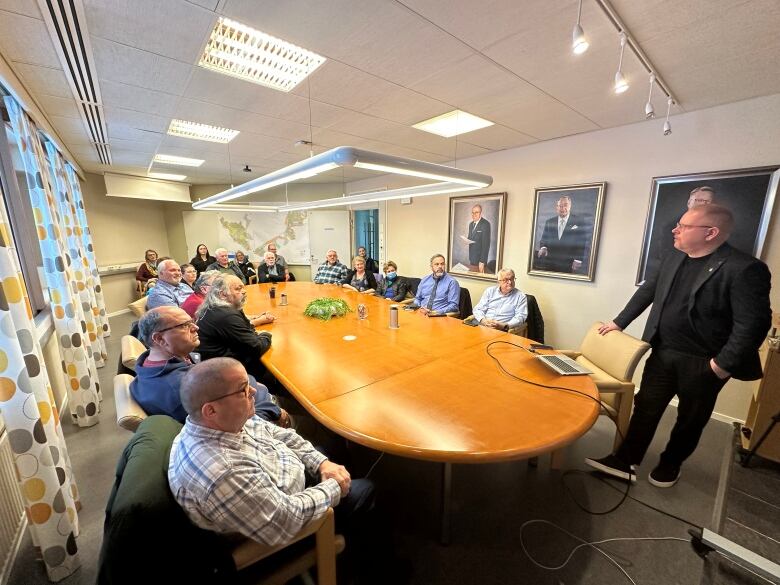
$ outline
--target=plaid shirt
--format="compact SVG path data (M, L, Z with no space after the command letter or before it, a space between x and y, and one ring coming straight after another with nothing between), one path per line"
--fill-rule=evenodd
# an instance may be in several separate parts
M322 263L318 268L317 272L313 281L318 284L339 284L346 278L348 270L346 266L337 260L335 264L329 265L327 261Z
M244 426L240 433L229 433L208 428L197 424L189 417L173 444L168 469L168 480L174 497L197 526L220 533L238 533L267 545L288 543L305 524L324 515L328 507L338 505L341 489L333 478L306 489L304 468L316 477L320 464L327 459L292 429L284 429L253 416Z

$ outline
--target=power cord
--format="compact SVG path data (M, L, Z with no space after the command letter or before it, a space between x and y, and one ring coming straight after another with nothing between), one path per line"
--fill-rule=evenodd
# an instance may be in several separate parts
M586 541L558 525L550 521L541 519L534 519L524 522L520 527L520 543L524 553L534 565L541 569L551 571L555 571L563 569L571 560L576 552L581 548L590 547L606 558L611 564L615 566L632 585L637 585L634 580L615 558L598 546L599 545L611 542L628 541L678 541L689 544L691 540L677 537L625 537L613 538L596 541ZM552 526L580 543L571 550L565 560L560 565L545 565L534 559L527 549L523 537L523 532L526 527L533 524L544 524Z

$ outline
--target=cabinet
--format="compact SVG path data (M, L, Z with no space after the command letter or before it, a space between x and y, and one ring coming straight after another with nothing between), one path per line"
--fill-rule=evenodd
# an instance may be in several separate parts
M742 446L748 450L757 443L766 430L772 423L772 417L780 413L780 346L776 343L765 342L761 349L761 354L764 372L764 376L759 382L752 398L745 423L742 430ZM780 463L780 423L778 423L757 451L757 455Z

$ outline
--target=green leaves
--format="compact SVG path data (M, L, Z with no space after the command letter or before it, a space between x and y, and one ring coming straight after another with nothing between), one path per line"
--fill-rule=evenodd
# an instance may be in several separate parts
M325 321L329 320L334 316L341 317L352 311L349 306L344 300L326 297L312 300L307 306L304 311L305 315Z

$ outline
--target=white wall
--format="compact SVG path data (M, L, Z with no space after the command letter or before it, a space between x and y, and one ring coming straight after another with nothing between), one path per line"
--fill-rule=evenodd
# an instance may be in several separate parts
M595 320L612 320L636 289L634 284L650 196L651 180L656 176L734 169L780 164L780 94L672 117L673 134L663 137L661 119L613 129L579 135L459 161L459 167L492 175L495 182L487 192L508 192L503 266L514 268L518 275L518 287L538 297L546 324L546 340L559 347L576 348L587 327ZM594 282L590 283L526 275L532 226L534 188L575 184L605 180L608 185ZM420 275L428 272L428 259L435 252L447 252L448 196L418 198L408 207L394 201L388 202L386 231L387 258L397 261L401 275ZM744 419L752 385L732 381L722 393L715 411L739 419ZM779 226L772 222L762 256L774 274L780 274L780 250L777 245ZM470 291L475 303L488 284L472 279L459 279ZM646 315L641 316L626 331L634 336L641 337ZM367 188L371 183L386 184L386 179L360 182L355 188ZM772 293L773 307L780 307L780 295L775 288Z

